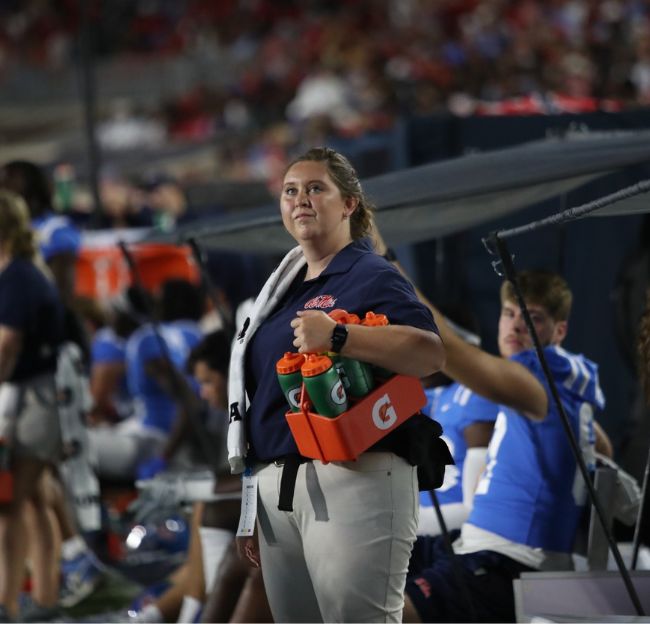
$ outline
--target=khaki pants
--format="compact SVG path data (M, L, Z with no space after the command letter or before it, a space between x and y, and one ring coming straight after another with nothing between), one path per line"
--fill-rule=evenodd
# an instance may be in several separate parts
M325 465L318 461L302 464L298 470L292 513L277 510L282 468L273 463L259 466L256 472L259 480L258 525L263 577L274 619L279 622L400 622L402 617L404 587L411 549L415 539L419 508L416 469L391 452L364 453L356 462L338 462Z
M62 441L54 375L44 374L18 384L21 390L19 410L14 424L13 445L13 452L19 456L33 458L46 462L55 463L60 462L62 451Z

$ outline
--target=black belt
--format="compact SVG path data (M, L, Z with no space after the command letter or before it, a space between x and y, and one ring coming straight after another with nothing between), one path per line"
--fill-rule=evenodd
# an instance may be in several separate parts
M268 463L282 468L282 473L279 496L278 509L282 511L293 512L293 500L298 469L301 464L313 461L313 460L295 453L278 457L272 460L268 460ZM384 447L378 443L369 448L366 452L379 451L377 452L386 451L394 452L387 443Z
M278 509L282 511L293 511L293 500L298 469L301 464L313 461L312 459L296 454L288 454L272 460L268 460L268 463L282 468L282 474L280 486ZM388 448L384 449L379 445L375 445L367 450L367 452L389 450Z
M279 496L278 509L282 511L293 512L293 500L298 469L300 464L308 462L313 460L297 454L288 454L268 462L274 464L279 467L282 467L282 473Z

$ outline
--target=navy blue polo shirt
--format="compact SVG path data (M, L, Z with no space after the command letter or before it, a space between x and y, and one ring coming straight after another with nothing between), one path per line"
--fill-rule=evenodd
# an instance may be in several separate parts
M22 332L22 348L15 367L9 381L21 381L46 372L56 371L57 351L61 339L63 319L63 310L55 287L32 262L21 258L14 258L0 274L0 324Z
M336 255L319 277L304 281L306 270L300 273L281 302L257 330L249 342L246 353L246 388L250 401L246 419L248 440L251 446L248 457L265 461L298 451L285 418L288 407L275 373L276 362L288 351L295 351L293 330L290 325L298 310L317 309L327 313L334 309L344 309L361 317L368 311L386 315L391 324L411 326L438 333L430 310L419 301L410 283L387 261L375 253L368 239L362 239L348 245Z

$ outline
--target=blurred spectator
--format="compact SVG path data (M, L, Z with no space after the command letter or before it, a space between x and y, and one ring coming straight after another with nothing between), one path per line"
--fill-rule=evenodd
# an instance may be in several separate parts
M131 184L126 178L117 172L106 171L100 181L100 193L102 205L102 212L96 221L96 226L102 228L115 228L146 227L153 225L153 218L151 210L148 205L147 196L145 192Z
M70 305L74 296L75 262L81 243L80 234L66 217L56 215L53 209L50 183L44 171L37 164L27 161L16 160L4 164L0 170L0 186L17 193L25 199L32 219L32 224L36 231L40 253L51 269L64 304Z
M0 169L0 187L16 192L25 199L32 219L32 226L35 231L40 253L52 273L64 307L64 341L71 341L79 346L87 364L89 353L89 339L80 316L75 307L76 260L81 244L81 233L67 216L56 214L53 209L50 183L43 169L36 164L28 161L15 160L4 164Z
M16 191L24 198L30 214L39 249L53 276L63 307L63 323L57 368L57 384L61 384L65 376L60 376L62 366L75 380L76 393L69 385L57 386L57 397L68 396L71 403L58 405L57 436L51 436L67 444L73 438L78 445L76 459L80 461L76 470L62 470L60 475L81 475L81 469L88 466L82 459L86 445L80 441L85 438L81 418L87 407L81 398L89 357L89 337L84 323L76 307L77 301L74 295L77 257L81 242L80 233L67 217L55 214L52 209L52 198L50 184L43 170L36 164L26 161L13 161L4 165L0 171L0 184ZM31 497L33 507L37 510L36 524L29 524L30 550L40 577L49 578L44 587L58 587L60 572L63 592L67 593L74 586L75 593L81 587L73 581L74 574L68 576L66 566L70 543L84 545L67 498L59 484L59 471L49 469ZM41 537L49 539L53 533L62 539L63 569L59 568L58 557L48 562L49 550L45 551L44 563L40 561ZM101 577L101 571L87 549L78 548L72 558L97 573L94 582L82 590L91 592ZM37 597L31 617L44 618L51 616L51 593L48 598ZM72 499L79 493L76 487L87 487L81 482L68 479L66 485ZM91 480L95 477L88 468L86 475ZM43 571L39 570L46 562L49 566ZM43 512L48 524L43 524Z
M110 116L98 125L97 131L100 144L104 149L118 151L144 147L149 148L157 148L162 146L166 138L166 131L162 123L152 116L147 117L136 113L132 102L124 97L112 101Z
M58 577L50 572L58 567L57 535L41 485L43 472L59 463L63 448L60 428L55 381L58 349L61 343L63 312L59 296L55 287L44 275L34 262L37 252L26 203L17 193L1 190L0 195L0 333L0 433L5 461L4 471L12 476L13 486L7 487L7 473L4 478L0 511L0 618L11 622L17 614L18 604L28 545L39 555L33 571L33 597L38 608L49 617L56 605L58 594ZM26 523L31 518L39 529L26 531Z
M129 55L168 57L190 55L199 62L218 63L221 72L209 82L218 99L202 88L190 87L175 106L196 120L217 101L226 102L236 93L243 106L252 107L252 118L266 118L268 110L281 111L276 105L296 99L295 109L306 110L336 100L335 108L351 106L350 95L364 83L377 85L384 79L374 74L378 67L391 84L390 92L400 91L400 83L434 84L445 91L445 99L464 87L476 99L510 98L554 88L548 72L562 64L561 57L573 53L583 54L593 66L594 85L614 85L608 74L617 70L630 77L632 67L644 58L643 44L639 47L639 31L647 30L650 7L636 0L610 0L601 3L584 0L558 0L549 4L541 0L433 2L413 1L398 10L370 0L348 3L299 2L292 0L279 4L266 0L247 4L228 2L217 8L202 0L142 0L127 2L106 3L90 16L97 33L92 42L99 54L114 58ZM9 4L0 9L0 40L6 40L7 64L21 62L25 50L34 64L59 67L72 50L70 43L80 25L79 10L73 2L64 2L63 10L57 10L56 2L31 2ZM349 68L335 77L326 75L332 67ZM312 98L314 84L321 83L322 98ZM415 91L406 97L412 104L417 98ZM500 75L510 75L515 79L501 82ZM613 92L596 94L600 97L616 97ZM299 84L304 85L294 99Z
M516 2L464 0L439 2L411 0L398 8L373 0L333 3L297 0L211 3L204 0L115 0L89 10L93 52L109 64L107 92L124 93L123 82L132 79L134 62L138 64L138 88L146 94L147 112L138 109L135 95L115 99L99 133L101 145L112 150L144 145L164 149L167 142L204 142L215 138L211 177L244 180L269 175L273 186L274 170L286 152L391 128L398 115L426 115L449 111L456 115L522 115L613 111L650 104L650 5L636 0L553 0L520 0ZM0 5L0 59L5 75L27 82L26 87L7 91L30 93L58 76L74 51L73 41L81 25L79 6L70 0L33 1ZM148 213L114 204L116 189L108 189L107 225L122 227ZM268 146L268 131L291 122L291 144L275 152ZM29 63L30 72L19 71Z
M100 426L89 430L91 446L97 460L97 471L101 478L134 479L139 466L146 465L150 471L154 463L162 470L175 448L170 449L170 454L163 459L162 455L172 443L177 430L179 405L183 402L178 382L178 371L183 371L189 351L200 339L202 334L197 323L203 313L203 300L197 288L188 282L176 279L166 281L163 285L159 303L159 324L154 320L143 325L130 336L126 345L126 372L130 392L134 399L135 411L133 415L115 426Z
M145 179L139 187L144 195L143 199L148 211L151 212L153 224L163 230L172 230L177 223L184 221L188 210L188 202L184 191L180 184L173 177L162 174L154 174Z
M306 76L297 89L296 95L287 108L287 113L290 120L300 123L305 121L312 117L325 115L330 116L335 123L345 126L353 112L349 87L340 75L323 67L317 67L314 72Z
M645 105L650 105L650 22L646 19L645 23L636 30L634 42L635 61L631 68L629 77L636 90L639 103Z
M147 314L152 305L147 292L134 286L114 297L110 303L107 315L108 323L94 334L92 341L90 376L90 388L94 403L92 411L88 416L90 425L98 425L104 423L114 424L128 418L133 412L133 398L129 391L126 376L126 342L132 333L147 320Z

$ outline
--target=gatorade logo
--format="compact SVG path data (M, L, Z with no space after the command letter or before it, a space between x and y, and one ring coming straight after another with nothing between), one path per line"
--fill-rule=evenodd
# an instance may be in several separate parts
M343 405L347 399L344 388L341 381L339 379L334 385L331 390L330 395L331 400L334 404L339 405Z
M388 394L385 394L376 401L372 409L372 418L373 422L378 429L383 430L389 429L397 420L397 414L389 398Z
M337 299L330 295L321 295L311 299L304 304L304 309L323 309L332 308L335 306Z
M296 388L291 389L288 393L287 397L289 402L292 407L296 408L300 408L300 400L301 386L297 386Z

